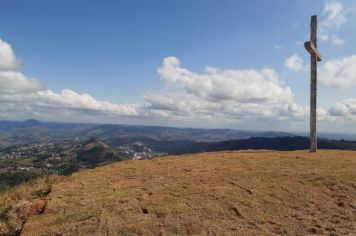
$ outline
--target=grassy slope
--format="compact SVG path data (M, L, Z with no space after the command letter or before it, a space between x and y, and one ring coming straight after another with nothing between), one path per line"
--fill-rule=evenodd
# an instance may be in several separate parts
M305 151L291 152L224 152L200 154L140 161L127 161L77 173L65 180L54 184L45 213L38 216L31 217L25 225L22 235L185 235L189 234L206 235L300 235L314 234L333 235L351 234L356 232L356 152L336 151L324 151L311 155Z

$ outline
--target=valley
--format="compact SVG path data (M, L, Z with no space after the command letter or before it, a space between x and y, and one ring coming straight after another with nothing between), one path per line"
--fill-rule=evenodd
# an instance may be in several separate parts
M194 153L249 149L260 150L278 150L282 151L303 150L309 148L309 138L281 132L259 132L235 130L197 129L189 129L165 127L117 125L82 124L64 123L48 123L35 120L28 120L23 122L0 121L0 161L0 193L10 188L46 175L69 175L82 169L91 168L125 160L149 159L169 155L181 155ZM319 149L352 150L356 150L356 141L325 139L319 138Z

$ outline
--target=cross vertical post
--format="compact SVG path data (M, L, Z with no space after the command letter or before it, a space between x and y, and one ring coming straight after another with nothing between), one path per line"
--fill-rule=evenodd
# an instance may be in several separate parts
M321 56L317 49L317 16L315 15L311 17L311 23L310 27L311 27L310 41L304 43L306 50L311 54L311 62L310 67L311 65L310 74L311 78L310 91L310 152L317 152L317 62L321 62Z

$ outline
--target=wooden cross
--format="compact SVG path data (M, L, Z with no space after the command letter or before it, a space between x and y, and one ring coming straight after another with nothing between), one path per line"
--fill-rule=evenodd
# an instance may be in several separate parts
M310 72L311 76L310 99L310 152L317 152L317 128L316 124L317 120L317 62L320 62L322 59L320 54L317 49L317 16L315 15L311 17L311 30L310 41L305 42L304 46L311 56L311 68Z

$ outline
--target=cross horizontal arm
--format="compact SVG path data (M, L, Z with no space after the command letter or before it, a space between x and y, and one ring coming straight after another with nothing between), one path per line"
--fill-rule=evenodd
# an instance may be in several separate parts
M318 62L320 62L322 59L321 55L318 51L314 44L312 42L308 41L304 43L305 49L311 54L316 56Z

